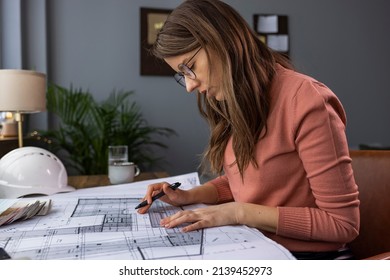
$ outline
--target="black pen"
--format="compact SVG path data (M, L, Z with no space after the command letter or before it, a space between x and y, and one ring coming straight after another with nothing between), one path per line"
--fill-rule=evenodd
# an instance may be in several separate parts
M154 201L160 198L166 194L162 191L156 194L157 195L152 196L152 201ZM176 190L181 184L182 183L177 182L175 183L174 183L169 186L172 190ZM148 204L147 200L145 200L142 202L137 206L134 208L137 209L143 207L147 205L149 205Z

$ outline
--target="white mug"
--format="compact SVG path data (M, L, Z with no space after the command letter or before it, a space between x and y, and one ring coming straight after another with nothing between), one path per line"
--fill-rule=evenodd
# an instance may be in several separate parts
M111 184L120 184L133 182L135 177L139 175L140 174L140 170L138 166L132 162L116 162L110 165L109 164L108 176Z

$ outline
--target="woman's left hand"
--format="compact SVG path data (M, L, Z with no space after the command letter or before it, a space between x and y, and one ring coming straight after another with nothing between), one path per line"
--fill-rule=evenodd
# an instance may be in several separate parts
M236 202L231 202L223 204L210 206L202 208L198 208L193 210L186 210L180 211L171 216L164 218L160 221L160 225L167 228L172 228L186 223L190 223L189 225L185 225L182 229L183 232L187 232L203 228L207 228L226 225L231 225L238 224L237 214L238 208L240 204Z

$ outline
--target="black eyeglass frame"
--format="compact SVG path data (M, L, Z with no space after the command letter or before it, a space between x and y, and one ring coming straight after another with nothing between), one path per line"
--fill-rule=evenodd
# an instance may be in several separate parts
M193 80L196 79L196 75L192 68L188 67L188 65L198 53L201 49L203 47L200 47L194 54L186 63L182 63L178 65L178 69L181 71L174 75L174 79L175 79L177 83L184 87L186 87L185 77L187 77Z

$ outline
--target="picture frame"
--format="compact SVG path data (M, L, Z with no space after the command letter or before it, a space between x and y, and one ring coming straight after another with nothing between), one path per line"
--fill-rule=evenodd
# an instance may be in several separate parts
M288 57L290 51L289 42L288 19L288 15L266 14L253 14L253 24L255 32L258 34L258 38L265 44L272 49Z
M174 76L174 71L165 62L157 58L150 54L148 50L151 48L156 38L158 32L162 27L169 14L173 11L168 9L148 8L141 7L140 10L140 51L140 72L141 76Z

